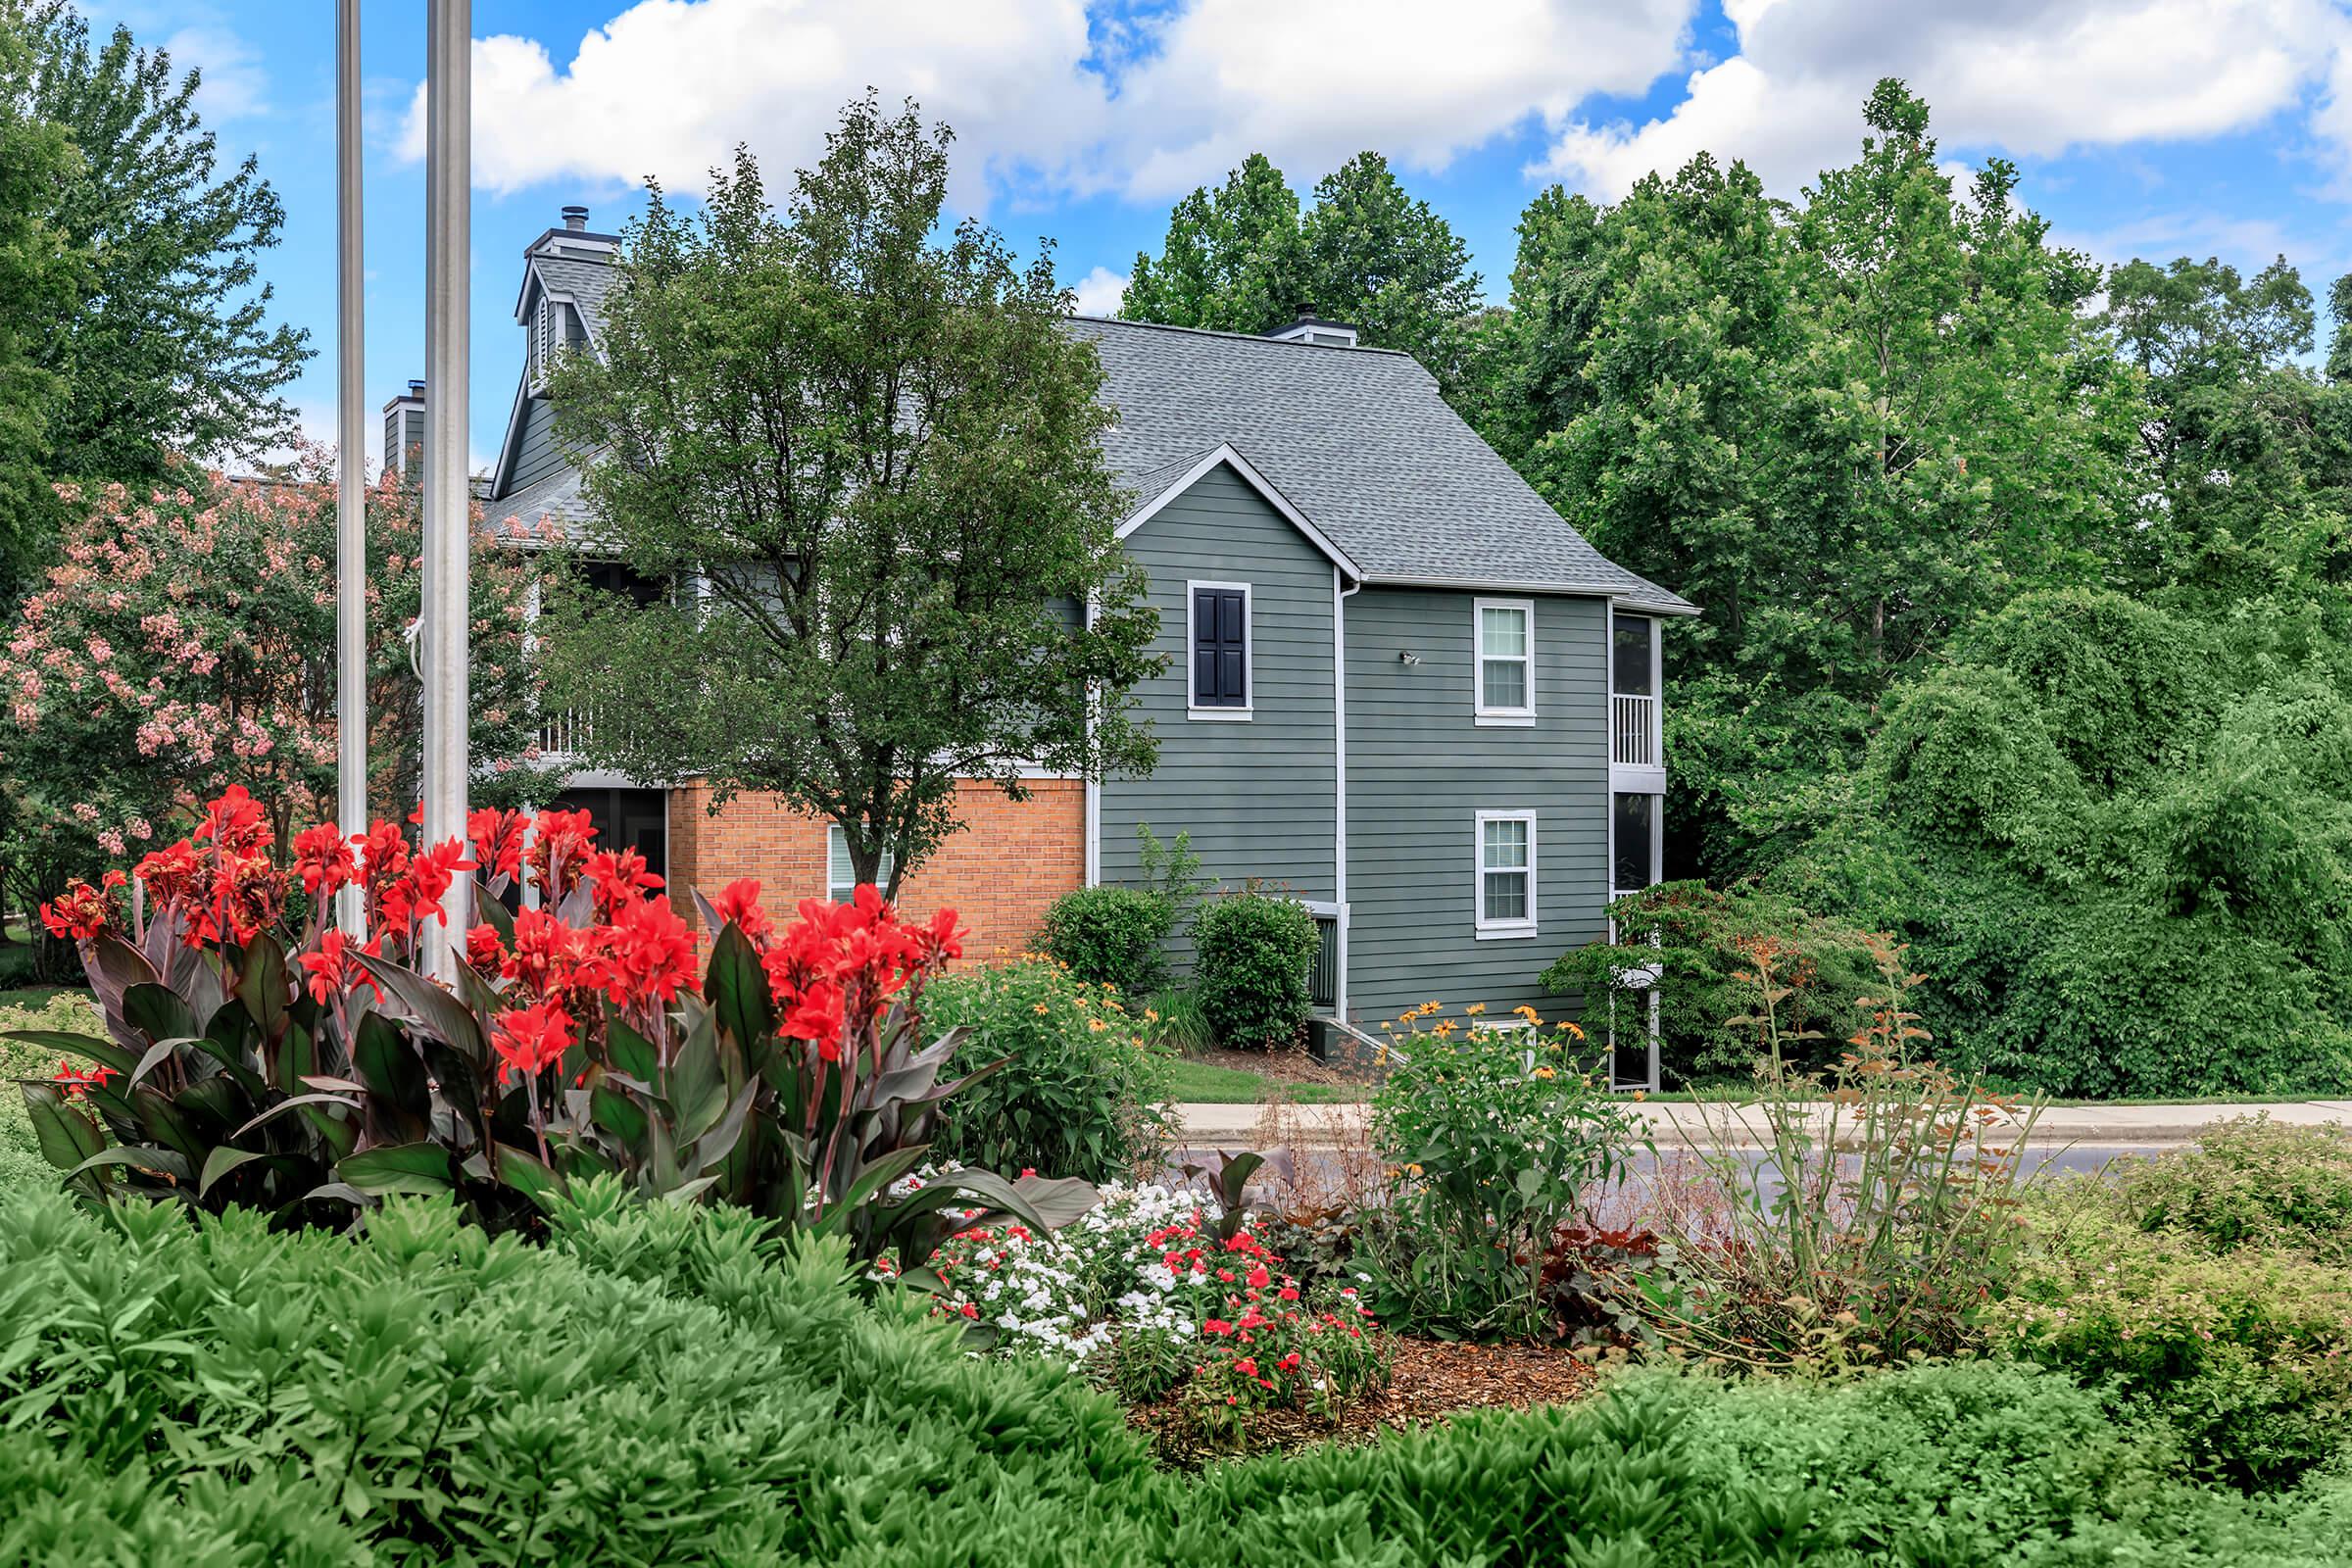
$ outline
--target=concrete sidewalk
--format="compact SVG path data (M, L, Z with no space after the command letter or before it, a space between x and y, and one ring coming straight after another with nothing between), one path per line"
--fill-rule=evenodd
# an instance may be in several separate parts
M2268 1104L2248 1103L2056 1106L2045 1109L2031 1131L2034 1147L2079 1144L2108 1148L2144 1148L2193 1143L2201 1130L2217 1121L2264 1114L2280 1123L2308 1126L2336 1122L2352 1126L2352 1099ZM1764 1141L1761 1117L1754 1108L1723 1103L1627 1102L1627 1107L1646 1121L1657 1146L1712 1149L1723 1131L1740 1147L1754 1147ZM1186 1145L1198 1149L1254 1147L1264 1110L1262 1105L1184 1102L1175 1106ZM1285 1105L1283 1115L1295 1135L1288 1141L1298 1147L1334 1147L1354 1143L1364 1136L1368 1105L1357 1103Z

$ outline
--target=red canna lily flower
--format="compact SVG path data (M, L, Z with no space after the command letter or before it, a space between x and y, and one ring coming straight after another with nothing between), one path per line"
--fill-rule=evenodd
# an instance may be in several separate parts
M499 1078L502 1085L510 1083L512 1074L534 1075L558 1063L575 1042L574 1024L570 1015L555 1003L542 1002L501 1013L495 1022L491 1044L501 1062Z

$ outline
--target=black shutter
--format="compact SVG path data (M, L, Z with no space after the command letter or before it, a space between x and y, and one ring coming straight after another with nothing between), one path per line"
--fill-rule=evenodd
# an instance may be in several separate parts
M1242 590L1197 589L1193 609L1194 702L1197 707L1248 707L1246 595Z

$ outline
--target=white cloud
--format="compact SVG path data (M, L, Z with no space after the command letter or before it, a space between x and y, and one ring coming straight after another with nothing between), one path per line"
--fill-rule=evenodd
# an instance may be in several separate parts
M1122 80L1109 158L1129 194L1150 197L1180 191L1232 168L1251 151L1266 151L1297 180L1309 180L1368 147L1407 164L1433 170L1538 113L1557 122L1592 93L1638 94L1680 62L1693 0L1462 0L1441 7L1422 0L1200 0L1157 34L1158 52Z
M1074 285L1076 315L1112 317L1118 311L1130 279L1127 274L1113 273L1107 268L1098 265Z
M874 84L888 101L910 94L958 130L958 206L977 210L995 192L1046 197L1110 191L1152 200L1219 176L1250 151L1264 151L1303 182L1368 146L1429 170L1539 114L1556 124L1592 93L1636 94L1680 63L1694 0L1459 0L1440 11L1420 0L1195 0L1164 16L1090 15L1088 0L641 0L585 35L563 66L546 41L504 35L475 41L474 150L477 183L501 193L547 181L609 186L652 174L689 191L743 139L780 172L812 160L844 101ZM421 85L399 139L407 157L423 155Z
M1737 55L1690 76L1687 97L1670 115L1638 127L1556 117L1556 141L1539 170L1609 198L1620 195L1646 172L1675 170L1700 150L1746 162L1785 194L1859 150L1861 106L1877 77L1899 75L1933 107L1936 133L1945 143L2048 157L2076 147L2204 137L2248 128L2319 97L2310 127L2339 165L2352 164L2352 24L2329 0L1981 0L1966 6L1882 0L1726 0L1740 42Z
M612 185L651 176L693 192L740 140L770 161L777 180L817 156L843 103L874 84L889 102L912 94L929 117L954 123L960 138L959 177L974 182L986 172L1060 161L1099 126L1106 99L1102 79L1080 68L1088 49L1086 14L1078 0L642 0L585 35L561 73L545 43L509 34L475 40L473 162L476 183L500 193L546 181ZM402 139L405 156L422 157L424 88L418 84ZM963 203L977 206L976 182Z
M165 39L163 47L170 55L176 73L196 68L202 74L195 104L207 123L216 125L268 111L268 78L257 54L240 35L220 24L199 24L180 28Z

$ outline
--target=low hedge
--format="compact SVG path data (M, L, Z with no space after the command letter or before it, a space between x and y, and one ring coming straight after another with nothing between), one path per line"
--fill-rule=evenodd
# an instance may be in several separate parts
M1113 1401L1039 1358L979 1358L912 1295L861 1300L840 1249L811 1241L778 1249L748 1216L633 1200L608 1178L557 1204L543 1249L466 1229L444 1203L395 1199L370 1214L363 1237L274 1232L248 1211L195 1220L170 1204L88 1215L59 1196L0 1193L0 1562L167 1562L200 1568L403 1563L1187 1564L1291 1568L1425 1564L2000 1563L2341 1563L2352 1492L2339 1483L2263 1503L2177 1484L2164 1446L2107 1426L2096 1402L2060 1377L1985 1365L1906 1370L1851 1384L1725 1386L1696 1378L1642 1376L1585 1407L1474 1418L1379 1442L1225 1465L1196 1479L1158 1470Z
M2062 1369L2104 1393L2123 1417L2159 1418L2180 1436L2193 1472L2249 1490L2278 1489L2352 1450L2352 1144L2335 1130L2284 1128L2255 1117L2207 1129L2198 1150L2122 1163L2107 1179L2079 1178L2039 1194L2028 1206L2032 1242L2011 1295L1987 1307L1984 1323L1992 1348Z

